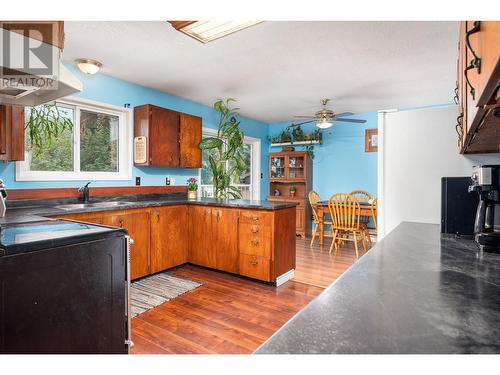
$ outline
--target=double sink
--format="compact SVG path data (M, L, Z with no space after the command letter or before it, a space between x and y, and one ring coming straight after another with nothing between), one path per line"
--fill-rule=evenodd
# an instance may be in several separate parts
M61 209L67 211L77 210L87 208L107 208L125 206L133 204L133 202L117 201L112 201L108 202L104 202L86 203L81 203L61 205L55 206L55 208Z

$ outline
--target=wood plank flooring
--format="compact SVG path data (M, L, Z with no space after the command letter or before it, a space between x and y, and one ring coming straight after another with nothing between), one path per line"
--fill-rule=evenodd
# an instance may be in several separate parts
M184 354L197 353L242 354L251 353L291 318L356 261L354 250L348 246L339 250L338 254L328 254L329 239L321 250L317 244L311 249L308 240L297 238L297 266L295 279L277 288L267 284L236 276L191 265L182 266L173 270L175 275L204 283L201 287L189 292L132 319L132 338L135 344L132 350L133 354Z

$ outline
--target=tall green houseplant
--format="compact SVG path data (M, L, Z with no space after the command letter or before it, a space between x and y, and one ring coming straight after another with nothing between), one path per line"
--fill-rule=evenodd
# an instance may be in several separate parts
M239 126L237 108L231 108L231 103L236 101L231 98L223 100L217 100L212 107L219 113L219 120L217 136L204 138L199 145L200 150L211 150L208 157L214 191L214 197L221 199L230 198L237 199L242 197L240 190L230 184L231 182L239 180L240 174L246 170L246 165L242 153L244 145L243 141L244 135Z

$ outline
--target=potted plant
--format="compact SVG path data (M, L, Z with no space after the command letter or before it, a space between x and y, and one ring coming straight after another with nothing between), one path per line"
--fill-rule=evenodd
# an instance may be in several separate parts
M192 177L187 180L188 198L189 199L197 199L197 190L198 188L197 179L193 177Z
M296 188L295 186L291 186L289 189L290 198L291 197L295 197L296 192Z
M230 98L225 100L217 100L213 106L215 111L219 113L219 120L217 136L204 138L198 146L202 150L210 150L209 163L210 171L212 175L214 197L218 199L242 199L241 191L236 187L231 185L231 181L238 181L240 176L247 168L243 154L244 142L243 144L244 135L239 127L240 123L238 117L237 108L231 108L230 103L236 100Z

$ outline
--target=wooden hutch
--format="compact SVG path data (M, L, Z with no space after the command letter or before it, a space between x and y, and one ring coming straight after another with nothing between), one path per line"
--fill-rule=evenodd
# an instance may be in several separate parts
M279 201L294 202L298 203L296 210L296 234L303 237L311 235L311 221L312 215L311 208L308 202L308 194L312 187L312 161L309 155L306 151L286 151L269 153L269 192L268 201ZM294 194L289 190L294 187L296 189ZM277 190L280 195L274 195Z

